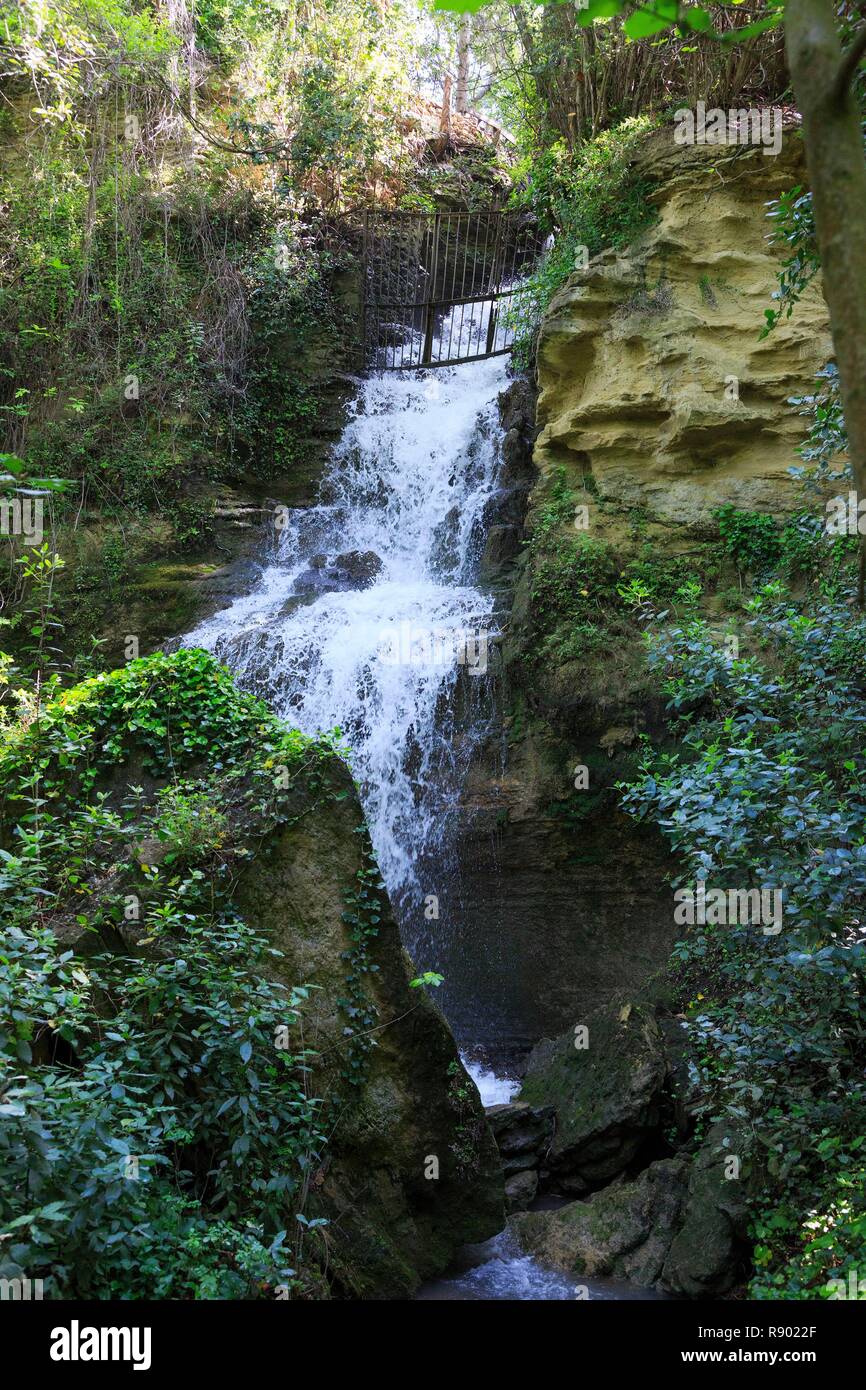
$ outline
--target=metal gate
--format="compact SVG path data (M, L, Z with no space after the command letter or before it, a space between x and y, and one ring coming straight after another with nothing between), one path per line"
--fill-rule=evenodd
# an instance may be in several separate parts
M515 335L519 282L541 251L541 239L535 225L525 214L492 210L434 213L368 211L363 214L362 340L365 364L388 370L446 366L509 352Z

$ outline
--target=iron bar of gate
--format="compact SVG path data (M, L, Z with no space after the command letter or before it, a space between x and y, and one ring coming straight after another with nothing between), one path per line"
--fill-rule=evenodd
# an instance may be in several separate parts
M497 210L420 214L405 210L364 210L363 214L362 247L363 262L361 320L363 352L384 350L386 361L379 365L392 369L421 366L445 366L509 352L514 328L504 321L503 299L513 303L515 274L538 249L536 237L512 214ZM480 323L471 312L466 327L469 306L479 306ZM450 310L446 339L444 319ZM436 329L442 322L441 338L437 340Z
M369 219L369 211L365 210L363 216L362 243L362 263L360 318L362 366L366 348L368 330L367 315L368 296L367 291Z
M498 263L502 239L502 219L498 219L496 237L494 244L492 268L490 280L491 287L499 283ZM487 355L492 354L494 345L496 318L496 300L491 299L490 305L486 346Z
M432 352L435 323L435 315L434 300L438 268L439 249L441 226L441 214L437 213L435 217L433 237L432 268L430 272L428 306L425 318L425 333L423 351L421 360L422 364L429 364L432 359Z

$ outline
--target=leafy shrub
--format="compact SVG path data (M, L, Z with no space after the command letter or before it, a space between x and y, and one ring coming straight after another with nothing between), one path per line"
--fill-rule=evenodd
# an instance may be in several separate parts
M814 224L811 192L797 185L769 204L768 216L774 225L768 240L789 250L778 274L778 287L771 296L779 304L779 308L765 310L765 325L760 336L764 338L784 319L790 318L798 301L821 268Z
M819 480L828 476L831 462L848 449L848 440L839 387L838 368L830 362L817 376L814 392L810 395L791 399L789 403L801 407L799 413L810 418L809 436L799 450L800 455L807 464L814 465L809 476ZM840 478L850 477L850 465L837 464L832 476Z
M723 547L741 572L748 572L760 575L773 567L781 555L781 537L773 517L768 514L740 510L729 503L711 513L718 523Z
M538 219L542 230L554 233L555 242L515 299L514 320L516 328L514 358L519 367L528 367L543 315L557 291L581 264L584 247L590 257L609 247L625 247L655 216L647 197L651 185L629 168L629 158L636 144L654 126L650 117L634 117L599 135L570 158L561 144L547 151L527 168L528 189L515 195L516 204L528 207Z
M225 841L229 831L228 818L215 799L215 790L212 785L176 784L160 791L155 821L158 838L169 841L173 852L167 857L170 863L174 856L186 861L204 857L220 847Z
M683 861L685 878L702 878L719 887L771 887L783 893L783 931L773 938L746 926L694 926L676 949L673 975L689 1013L689 1051L702 1087L704 1118L726 1117L740 1136L751 1205L755 1268L750 1289L755 1298L829 1297L830 1281L866 1267L861 1173L866 1119L864 971L866 956L861 927L866 891L866 760L861 733L866 714L863 680L866 622L839 601L798 610L775 582L750 603L754 639L769 653L771 672L752 658L731 661L700 620L651 638L650 663L663 675L671 712L680 722L683 749L675 754L646 752L641 778L622 790L627 811L656 821Z
M260 702L235 690L228 672L199 650L137 661L64 692L26 724L4 726L0 757L3 788L0 981L0 1142L0 1233L6 1235L0 1275L42 1277L53 1295L92 1297L255 1297L293 1279L294 1213L302 1214L306 1171L324 1143L318 1102L308 1094L308 1057L296 1025L308 991L273 979L277 953L240 918L232 903L231 858L251 854L250 846L225 843L229 816L259 833L289 817L288 803L274 782L276 765L309 792L308 806L329 793L332 746L287 730ZM138 764L149 779L173 782L152 800L141 788L118 789L113 772L124 763ZM142 862L135 850L155 830L167 851L158 865ZM204 784L187 775L203 763L220 778ZM275 1047L276 1027L289 1029L292 1045ZM79 938L86 944L74 953L65 943Z

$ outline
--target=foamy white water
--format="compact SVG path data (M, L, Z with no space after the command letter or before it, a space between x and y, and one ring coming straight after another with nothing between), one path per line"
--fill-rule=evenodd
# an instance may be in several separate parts
M431 892L418 878L418 863L432 855L457 800L472 738L453 738L453 695L461 666L482 684L491 634L492 600L473 583L483 537L483 511L495 488L499 461L498 395L507 384L507 358L500 357L447 369L376 373L367 380L323 482L318 506L290 513L275 552L256 589L187 634L184 645L207 647L235 670L241 684L264 696L288 722L310 735L339 728L348 746L380 868L393 896ZM333 587L333 566L341 555L352 570L347 587Z
M510 1102L520 1090L520 1081L498 1075L481 1064L462 1057L461 1059L468 1074L478 1089L482 1104L486 1107Z
M507 1229L481 1246L463 1247L463 1270L450 1277L431 1281L423 1286L414 1297L418 1300L435 1301L668 1301L671 1295L606 1278L588 1278L547 1268L530 1256L522 1253L512 1234Z

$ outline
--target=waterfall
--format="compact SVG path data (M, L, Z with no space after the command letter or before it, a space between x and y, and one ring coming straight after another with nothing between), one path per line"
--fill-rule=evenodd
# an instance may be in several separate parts
M495 490L500 459L497 397L507 383L507 357L498 357L443 369L376 372L366 380L322 482L317 505L287 513L257 588L186 635L185 645L206 647L233 669L241 685L263 696L286 721L310 735L339 728L348 749L378 861L416 965L427 968L441 961L434 902L446 889L449 829L473 746L484 732L484 717L459 717L468 701L481 711L488 663L492 658L493 602L476 584L487 503Z

